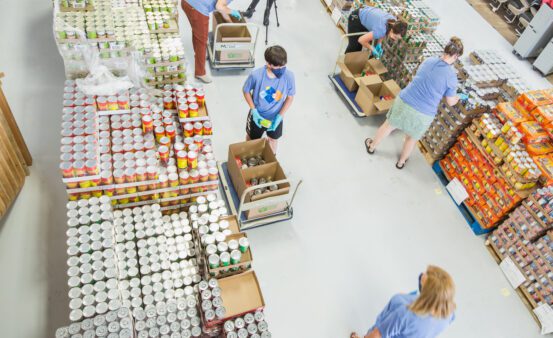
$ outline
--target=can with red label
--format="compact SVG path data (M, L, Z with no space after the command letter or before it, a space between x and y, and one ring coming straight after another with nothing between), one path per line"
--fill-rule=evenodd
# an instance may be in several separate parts
M118 102L116 96L110 96L107 98L108 110L118 110L119 108Z
M154 131L156 140L159 144L161 138L165 137L165 128L161 126L160 127L156 127Z
M166 127L166 134L169 138L172 143L175 139L176 135L176 130L174 126L172 125Z
M158 179L159 181L159 187L160 189L167 188L168 186L168 179L167 175L161 174Z
M188 160L187 153L183 150L177 152L177 167L180 169L186 169L188 166Z
M121 95L117 97L118 107L119 110L127 110L130 108L129 104L129 100L128 96L125 95Z
M163 103L164 109L174 109L174 102L172 98L172 97L167 96L163 98Z
M205 121L203 124L203 135L212 135L212 123L209 121Z
M194 170L196 169L189 171L189 180L190 184L193 184L198 183L200 178L198 170Z
M98 164L96 160L88 160L85 162L85 166L86 174L90 176L97 175L99 172Z
M208 170L209 177L209 181L216 181L218 178L218 169L214 167L210 167Z
M171 142L170 138L168 136L164 136L160 138L158 142L161 145L168 147L170 146Z
M148 166L146 169L146 174L148 182L149 181L157 180L158 176L158 173L156 167L152 166Z
M205 105L205 93L203 89L200 89L196 91L196 97L198 105L202 107Z
M197 160L198 155L197 152L193 151L189 151L187 155L188 161L188 166L193 169L196 169L198 165L198 158Z
M203 131L203 124L200 122L195 122L193 126L193 129L194 135L202 135Z
M178 108L179 116L179 118L183 119L188 118L189 114L189 108L187 104L183 103L184 104L180 104Z
M124 184L125 182L125 174L124 170L120 169L117 169L113 171L113 178L115 183L118 184Z
M205 168L203 168L199 170L200 182L205 182L209 181L209 174L207 169Z
M168 179L169 185L171 187L178 187L179 185L179 176L175 173L171 173L167 175Z
M158 148L158 152L160 157L160 160L165 163L167 163L169 159L169 148L166 146L163 145Z
M142 118L142 126L144 134L150 133L154 131L153 121L152 117L148 115L143 115Z
M183 130L184 135L186 138L191 137L193 137L194 133L194 127L192 123L186 123L184 126L184 132Z
M199 108L198 104L194 102L195 103L190 103L188 104L189 108L189 117L191 118L200 116L199 115Z

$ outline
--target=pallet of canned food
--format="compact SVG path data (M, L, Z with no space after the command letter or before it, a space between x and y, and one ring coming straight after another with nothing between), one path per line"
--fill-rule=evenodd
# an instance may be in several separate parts
M61 170L70 200L75 200L105 194L111 197L118 206L159 202L163 208L178 208L189 203L196 197L218 189L218 169L211 145L212 125L207 111L203 89L197 86L165 85L161 97L150 96L145 89L132 89L109 96L96 96L86 95L80 91L74 81L68 80L65 87L62 123Z
M182 43L178 36L177 13L177 3L171 0L163 1L150 1L141 3L137 1L98 0L93 10L86 12L73 12L55 11L54 24L55 35L59 50L64 60L67 78L85 77L89 72L91 59L97 54L101 64L106 65L113 73L124 75L129 72L129 64L136 63L146 69L148 76L145 80L151 85L159 88L168 83L185 83L185 61ZM152 62L157 64L151 67Z
M152 337L175 334L190 337L218 334L224 332L227 337L271 336L264 318L263 309L265 305L255 273L250 270L225 278L215 278L202 276L197 247L195 241L196 232L204 223L211 229L219 228L214 237L224 234L230 242L233 238L229 231L238 232L237 221L229 216L225 203L214 194L199 198L186 212L163 211L159 204L114 210L108 195L67 202L67 236L69 303L71 324L56 331L56 337L103 336L116 333L124 337ZM249 243L239 241L238 250L249 249Z

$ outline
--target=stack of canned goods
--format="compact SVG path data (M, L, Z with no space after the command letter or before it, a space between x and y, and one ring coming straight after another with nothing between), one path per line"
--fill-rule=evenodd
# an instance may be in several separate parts
M173 0L145 0L141 3L146 13L153 12L164 12L175 15L177 11L176 7L178 2Z
M89 12L85 13L85 28L88 39L115 39L115 35L114 24L111 9L105 10L97 10L93 12Z
M125 41L130 41L134 35L148 35L148 27L146 22L146 18L145 14L141 8L137 7L130 7L128 8L113 10L113 19L115 27L115 32L117 37L121 38Z
M257 311L254 313L249 313L241 317L239 317L226 321L223 326L226 338L271 338L272 336L268 329L268 325L265 319L264 313L261 311Z
M57 329L55 335L56 338L73 338L82 337L86 338L93 337L104 337L113 338L117 337L124 338L131 338L134 336L133 331L133 323L130 310L126 308L121 308L116 311L112 311L108 312L104 315L98 315L93 318L83 320L83 321L74 323L68 326Z
M83 318L89 318L97 314L101 314L105 313L109 310L115 310L121 307L121 296L116 278L107 278L107 273L112 270L111 277L116 277L114 261L115 256L107 253L114 252L109 250L102 252L95 252L92 256L101 256L97 260L91 258L86 254L78 258L74 257L70 257L68 264L78 264L70 266L69 270L76 268L84 272L81 277L75 276L70 277L68 282L70 289L68 294L70 299L69 306L71 310L69 316L71 321L77 321ZM104 269L108 261L112 263L112 267ZM101 268L93 272L93 266ZM105 258L105 261L100 260Z
M136 277L140 276L139 275L138 257L136 245L134 241L129 241L127 242L117 243L115 247L115 252L117 257L118 277L121 280Z
M135 320L135 327L138 338L157 337L200 337L202 334L201 323L196 306L196 297L192 295L185 298L181 298L177 300L170 300L165 303L158 303L157 306L150 305L146 306L144 310L140 309L135 309L133 313Z
M226 310L223 303L223 299L221 297L221 290L218 283L217 279L212 278L207 281L203 280L199 282L198 286L198 290L200 298L201 303L200 304L203 315L207 323L219 321L226 317Z
M481 65L467 65L464 67L464 71L466 74L466 76L472 80L476 86L481 87L497 86L500 80L498 76L494 73L488 65L483 64Z
M140 277L135 277L135 278L120 280L119 285L119 289L121 294L122 302L122 307L128 308L132 310L141 309L144 307L142 294L141 281Z
M60 6L63 10L63 8L80 9L84 10L87 7L94 6L95 1L91 0L60 0L59 3Z
M476 62L474 63L483 64L489 64L487 65L496 64L504 64L506 63L504 59L494 50L488 50L482 49L484 50L475 50L470 53L470 57Z
M74 81L67 81L64 90L63 113L62 117L61 146L60 168L64 178L72 178L99 175L98 154L98 121L93 97L88 96L78 90ZM92 183L84 180L81 182L68 183L68 188L87 187Z
M110 198L106 196L102 196L99 198L93 197L88 200L85 199L77 201L71 201L67 203L67 210L68 221L67 223L69 227L79 227L83 225L89 225L95 223L101 224L105 222L110 223L113 218L113 215ZM107 223L104 227L108 227Z
M170 25L172 18L173 20L172 14L165 12L146 12L146 19L148 27L151 31L155 31L160 30L167 29L171 28Z
M140 5L140 0L111 0L111 7L115 9L118 8L124 8L126 9L134 7L139 7Z

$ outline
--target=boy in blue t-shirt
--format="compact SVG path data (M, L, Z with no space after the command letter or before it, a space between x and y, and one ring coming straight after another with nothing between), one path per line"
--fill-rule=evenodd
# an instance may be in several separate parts
M280 46L271 46L265 52L266 66L256 69L250 74L245 83L243 89L245 99L250 108L246 126L247 140L258 139L262 137L266 131L270 146L276 155L278 139L282 136L283 125L282 121L284 115L291 105L295 94L295 82L293 73L286 69L287 59L287 52Z

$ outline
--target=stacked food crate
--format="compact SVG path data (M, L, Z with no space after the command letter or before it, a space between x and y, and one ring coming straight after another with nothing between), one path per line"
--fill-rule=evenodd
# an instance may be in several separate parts
M512 212L509 216L489 237L487 242L498 262L502 262L506 259L510 259L514 265L524 276L524 280L518 288L520 294L533 309L542 306L553 306L553 290L549 287L553 282L553 254L551 250L553 238L553 208L553 187L546 187L537 190L521 205Z
M129 73L131 63L145 68L148 75L145 80L149 85L161 88L166 84L178 83L185 84L185 58L177 23L177 2L171 0L142 2L142 6L138 1L97 0L93 9L87 11L67 12L60 11L55 14L54 29L59 50L64 60L67 78L85 77L89 72L96 54L102 64L115 74L122 75Z
M218 171L211 145L212 126L207 111L203 89L196 86L165 85L161 98L153 96L143 89L132 89L110 96L98 96L86 95L79 90L74 81L68 80L65 87L62 132L61 162L60 167L70 200L88 198L105 194L111 196L118 207L160 202L164 209L176 209L186 206L196 197L218 189Z

